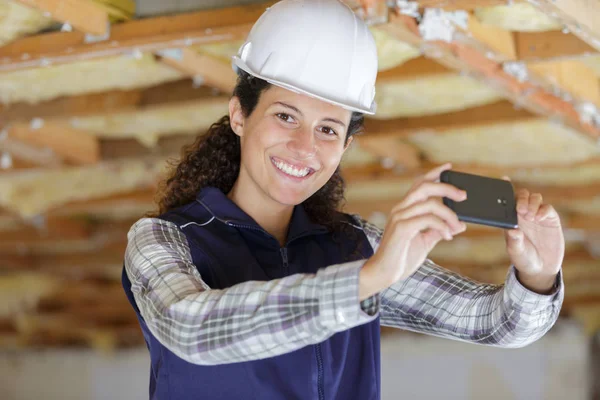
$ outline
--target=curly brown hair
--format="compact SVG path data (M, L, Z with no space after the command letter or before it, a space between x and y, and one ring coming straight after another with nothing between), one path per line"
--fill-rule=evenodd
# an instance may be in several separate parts
M224 116L212 125L205 134L199 136L194 143L183 148L181 160L170 160L171 171L166 179L161 183L158 195L158 215L194 201L198 192L205 187L216 187L227 195L233 187L240 171L240 140L230 127L229 116ZM338 167L328 182L302 204L311 220L332 228L339 217L338 209L344 199L345 183ZM238 96L244 116L249 117L258 104L261 94L272 85L240 70L233 96ZM361 113L353 112L345 140L346 144L350 137L362 131L365 117Z

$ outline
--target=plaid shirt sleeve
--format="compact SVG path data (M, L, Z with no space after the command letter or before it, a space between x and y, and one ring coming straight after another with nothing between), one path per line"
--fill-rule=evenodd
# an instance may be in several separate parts
M136 303L150 331L167 348L186 361L197 364L213 365L260 359L290 352L310 344L321 342L336 333L374 320L377 315L372 307L366 313L359 303L358 279L364 260L330 266L320 270L315 274L298 274L266 282L250 281L222 290L211 289L203 280L192 261L187 239L175 224L160 219L144 218L134 224L129 231L124 263Z
M505 283L501 285L480 283L438 266L430 260L426 260L422 266L410 277L396 283L381 293L380 315L382 325L478 344L510 348L523 347L539 339L552 327L558 318L564 297L564 285L561 270L557 277L555 286L550 294L544 295L533 292L522 286L517 277L517 272L514 266L510 266ZM381 229L359 218L358 219L374 250L378 248L383 233Z

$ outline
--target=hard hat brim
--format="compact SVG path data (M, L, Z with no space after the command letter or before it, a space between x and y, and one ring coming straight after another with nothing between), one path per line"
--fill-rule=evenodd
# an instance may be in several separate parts
M237 73L237 68L239 68L251 75L255 77L266 81L272 84L297 93L306 95L346 109L351 111L358 112L369 115L374 115L376 111L376 101L372 102L371 108L368 109L352 104L345 103L319 95L297 87L288 83L280 81L267 77L261 75L252 70L241 58L234 56L232 58L234 71Z

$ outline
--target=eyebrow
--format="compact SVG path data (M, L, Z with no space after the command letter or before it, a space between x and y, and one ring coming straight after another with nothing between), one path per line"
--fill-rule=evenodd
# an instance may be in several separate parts
M301 116L303 116L303 113L296 107L286 103L279 101L277 101L273 104L277 104L294 111L295 112ZM329 122L337 124L345 128L346 126L344 123L337 119L328 117L323 119L324 122Z

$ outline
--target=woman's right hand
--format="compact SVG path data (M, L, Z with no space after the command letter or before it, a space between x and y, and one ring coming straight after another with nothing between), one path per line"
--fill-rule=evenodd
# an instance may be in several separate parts
M399 280L406 279L419 268L435 245L443 239L450 240L456 235L465 231L466 225L458 219L457 215L449 208L443 204L442 198L447 197L457 202L466 200L466 192L448 184L439 182L440 175L443 171L451 168L451 164L445 164L432 170L416 181L401 202L392 209L389 215L382 239L376 252L365 264L361 270L360 285L360 295L361 301L386 288Z

